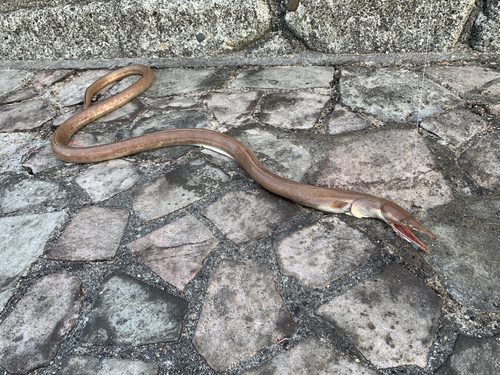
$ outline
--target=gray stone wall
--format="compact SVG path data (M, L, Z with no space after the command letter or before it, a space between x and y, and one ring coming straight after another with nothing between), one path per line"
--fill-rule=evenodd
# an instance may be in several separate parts
M436 52L462 51L470 48L483 52L500 52L500 8L498 0L437 0L427 1L379 0L252 0L3 0L0 6L0 60L96 60L120 58L154 58L217 57L237 54L249 57L281 57L309 51L331 54L396 53L424 52L428 43L428 50Z

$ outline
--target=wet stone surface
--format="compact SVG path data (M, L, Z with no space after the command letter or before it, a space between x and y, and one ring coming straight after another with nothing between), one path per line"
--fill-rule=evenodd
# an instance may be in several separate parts
M66 214L61 212L34 215L14 216L0 218L0 227L3 228L0 234L0 252L3 260L0 264L0 306L3 307L13 293L16 284L19 279L26 271L30 264L36 260L43 252L44 247L54 229L61 225L66 218Z
M262 95L262 92L258 91L241 91L243 92L217 93L209 94L202 96L203 100L215 116L220 123L229 126L237 126L244 123L250 119L256 107L258 101Z
M24 80L31 76L31 72L27 71L19 70L2 70L0 73L0 98L12 92L22 85Z
M300 141L295 140L292 138L284 138L272 132L259 128L250 128L238 134L236 138L248 147L268 169L280 176L291 179L295 181L301 181L305 174L312 167L313 159L310 151L302 145Z
M144 184L136 188L132 192L134 210L145 220L153 220L183 208L188 205L197 201L225 185L229 181L229 177L221 170L213 165L202 161L196 161L188 164L153 181Z
M446 146L447 145L453 148L459 148L477 134L485 130L487 126L487 122L479 116L463 110L458 110L425 118L421 124L422 128L438 136Z
M303 93L290 92L281 94L271 94L265 97L261 105L261 112L259 117L262 122L278 127L282 127L288 129L309 129L313 127L319 118L320 114L330 97L328 95L313 93Z
M25 179L16 184L8 186L0 192L0 205L2 213L9 213L28 208L32 208L41 205L55 205L60 207L67 203L67 191L62 187L56 183L32 179Z
M375 371L364 367L350 358L339 353L335 349L328 346L319 340L314 338L304 340L304 341L286 352L284 352L255 369L244 373L247 375L262 375L266 374L273 375L278 375L295 374L299 375L316 374L345 374L376 375Z
M260 68L245 68L241 72L231 83L231 88L268 88L290 90L302 90L312 88L330 88L329 84L333 79L333 69L330 67L309 66L311 67L282 67Z
M362 61L328 66L328 61L314 53L324 66L260 66L155 69L155 85L127 106L82 129L71 140L76 146L106 143L159 130L185 127L217 130L244 143L271 172L296 181L360 191L386 197L406 208L439 238L435 241L419 234L431 253L414 249L381 220L324 213L286 200L259 187L236 162L212 150L193 146L166 147L98 164L61 163L50 151L50 135L68 117L80 111L84 88L105 71L73 70L69 59L62 68L0 71L0 111L42 101L49 105L36 114L48 120L36 127L32 110L11 115L11 123L25 127L0 133L0 374L177 374L210 375L344 373L377 375L444 375L498 373L498 337L500 333L498 252L500 235L498 132L500 127L497 61L481 54L468 61L435 62L436 55L428 62L422 110L417 114L423 67L405 60L392 67L393 56L364 56ZM266 48L304 48L304 43L285 46L288 36L272 30L273 38L259 42L252 51L258 60ZM130 76L97 96L98 101L122 90L138 78ZM212 35L198 29L190 38L200 48ZM285 11L272 2L266 2L275 12ZM417 117L423 119L419 133L415 132Z
M83 103L85 91L86 91L87 87L101 77L110 72L109 70L91 70L83 73L79 76L64 86L62 90L58 93L57 98L63 106L69 106L77 104ZM108 87L100 91L100 95L110 88Z
M448 360L435 374L438 375L455 375L478 374L497 374L500 370L500 360L498 354L500 350L500 336L485 338L472 338L460 335L455 343L454 352Z
M226 68L210 69L188 69L177 68L173 69L162 69L155 72L155 81L145 95L149 98L154 98L163 97L205 90L214 90L219 89L233 71L233 69Z
M78 177L75 180L88 194L94 202L99 202L110 198L132 187L140 178L141 174L132 163L119 159L121 160L112 160L92 165Z
M358 115L342 107L335 109L332 113L329 119L327 126L327 130L329 134L339 134L344 132L360 130L367 128L370 125Z

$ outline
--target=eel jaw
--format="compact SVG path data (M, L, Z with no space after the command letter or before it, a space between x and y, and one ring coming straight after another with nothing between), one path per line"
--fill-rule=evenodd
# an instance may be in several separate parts
M396 223L389 223L398 236L404 239L410 243L415 249L421 248L424 252L431 253L427 246L420 241L410 230L409 228L403 225ZM433 235L429 237L436 239L434 235L428 231L425 231L429 233L425 233Z

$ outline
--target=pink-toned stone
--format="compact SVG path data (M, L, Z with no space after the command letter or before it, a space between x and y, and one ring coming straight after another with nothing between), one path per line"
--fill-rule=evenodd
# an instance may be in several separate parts
M0 327L0 365L13 374L26 373L42 366L47 366L54 357L66 335L73 329L79 316L82 299L81 288L81 281L76 277L63 274L52 274L37 281L23 297L14 310L2 323Z
M128 221L129 212L126 210L111 208L103 208L94 206L84 208L77 214L48 254L49 258L74 261L94 261L108 259L112 259L117 251L124 231Z
M285 337L290 337L295 329L295 323L291 315L276 289L272 274L268 267L264 264L242 263L230 260L224 260L213 274L206 295L203 311L194 334L193 343L200 354L216 372L223 372L233 367L242 360L256 354L261 350Z
M145 236L128 244L128 249L159 276L164 280L181 290L194 278L201 268L205 259L213 248L217 245L217 240L205 226L193 217L188 215Z

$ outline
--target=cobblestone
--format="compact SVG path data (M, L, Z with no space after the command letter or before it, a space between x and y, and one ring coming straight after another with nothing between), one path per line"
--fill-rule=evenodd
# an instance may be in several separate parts
M371 63L312 66L235 67L154 69L156 80L152 87L129 105L80 131L72 140L77 146L105 143L159 130L186 127L212 129L233 136L250 148L266 167L283 177L312 184L357 190L387 197L411 211L438 239L421 238L431 249L430 255L414 249L380 220L321 213L269 193L257 185L235 162L210 150L188 146L160 149L92 165L60 162L50 153L49 136L64 119L82 109L83 90L108 69L0 70L0 113L5 115L0 136L0 374L217 374L284 374L333 373L427 375L498 373L498 337L500 333L498 245L500 238L498 71L482 63L429 66L427 70L419 134L415 130L422 70L410 64L394 67ZM97 101L121 90L137 77L116 84L97 95Z

